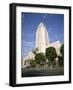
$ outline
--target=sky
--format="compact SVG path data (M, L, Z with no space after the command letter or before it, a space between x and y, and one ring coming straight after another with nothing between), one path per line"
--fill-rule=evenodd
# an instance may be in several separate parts
M64 15L62 14L56 14L42 13L30 13L22 12L21 15L21 55L22 57L27 55L28 52L33 51L31 50L35 48L36 31L38 26L41 22L44 23L45 26L48 32L48 34L50 42L51 43L58 40L62 43L64 43Z

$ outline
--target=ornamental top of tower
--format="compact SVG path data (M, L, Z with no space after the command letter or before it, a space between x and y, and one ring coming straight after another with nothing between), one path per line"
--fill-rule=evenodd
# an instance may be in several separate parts
M45 26L42 22L37 26L40 27L45 27Z
M41 22L38 26L37 32L39 30L43 30L47 31L45 26L44 23Z

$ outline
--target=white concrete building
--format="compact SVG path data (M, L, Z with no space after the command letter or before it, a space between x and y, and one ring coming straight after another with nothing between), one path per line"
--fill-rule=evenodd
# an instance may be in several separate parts
M38 48L38 51L41 52L45 53L45 48L48 47L49 43L49 40L48 33L44 24L42 23L41 22L38 26L36 33L36 48Z
M56 41L52 43L49 43L49 35L45 26L43 23L40 23L38 26L36 33L36 48L38 48L38 51L44 53L45 53L45 49L49 47L54 47L56 49L58 56L60 53L60 48L62 44L61 45L60 41Z
M32 52L32 51L28 53L27 56L23 57L22 64L22 68L29 66L30 66L30 59L33 59L33 61L35 56Z
M35 45L35 48L38 48L38 52L42 52L42 53L45 53L45 49L49 47L55 47L56 50L58 55L60 54L60 48L62 44L60 43L60 41L56 41L52 43L49 43L49 34L48 34L47 30L44 24L43 23L40 23L37 28L37 30L36 30L36 45ZM28 55L26 57L23 58L23 64L22 67L26 67L26 66L29 66L29 59L34 59L35 55L32 53L32 51L28 53ZM26 62L27 62L27 63ZM25 63L26 63L26 64Z

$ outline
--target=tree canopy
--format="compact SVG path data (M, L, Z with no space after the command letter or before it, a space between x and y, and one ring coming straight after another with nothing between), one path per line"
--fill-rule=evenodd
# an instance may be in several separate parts
M36 64L40 65L42 63L40 62L44 62L46 59L46 58L45 54L41 53L37 53L35 56L35 60Z
M46 56L48 60L51 65L53 64L54 61L55 63L55 59L57 56L56 49L53 47L50 47L46 48Z
M60 46L60 50L59 61L59 65L64 65L64 44L62 44L61 48Z
M64 56L64 44L62 44L62 46L60 48L60 53L63 58Z
M38 51L38 48L34 48L36 49L32 50L32 53L36 55Z
M31 59L30 58L30 63L31 67L35 67L36 65L35 60Z

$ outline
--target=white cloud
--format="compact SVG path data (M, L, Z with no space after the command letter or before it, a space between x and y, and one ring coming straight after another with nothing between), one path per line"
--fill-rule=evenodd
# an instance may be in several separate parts
M35 44L35 42L29 41L22 41L22 45L27 45L31 46Z

